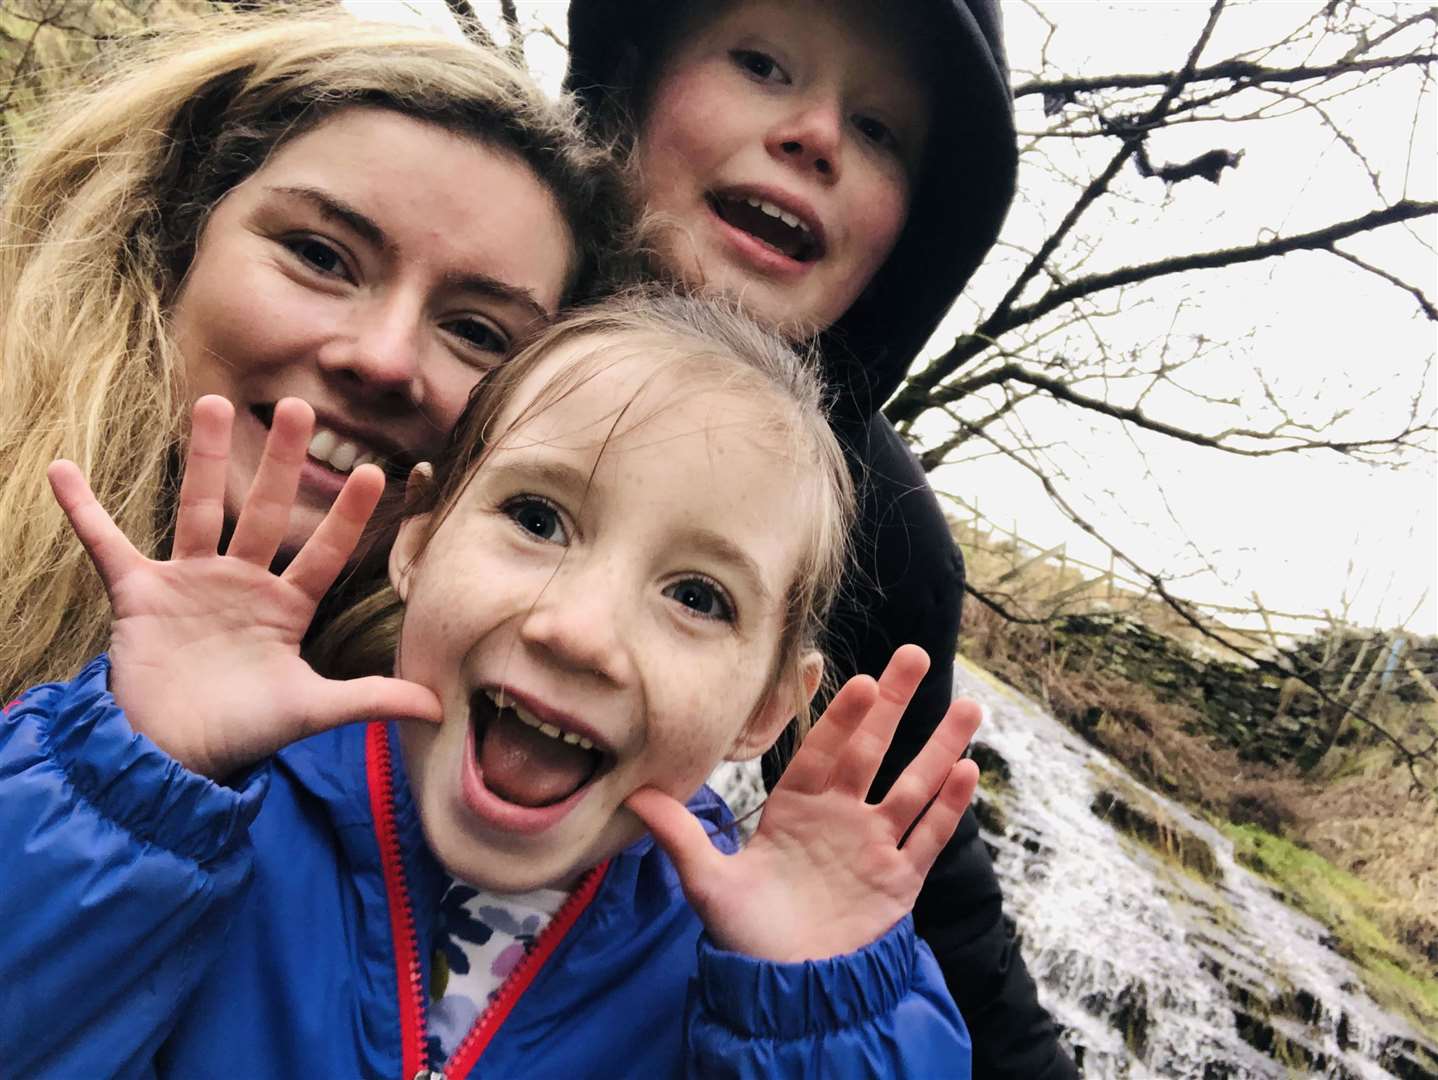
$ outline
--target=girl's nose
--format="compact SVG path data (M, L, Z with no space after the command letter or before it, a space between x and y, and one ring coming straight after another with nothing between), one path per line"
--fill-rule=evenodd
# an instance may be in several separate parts
M423 314L419 303L397 292L388 296L375 298L360 311L353 312L342 332L320 355L320 368L350 384L348 389L360 396L378 399L392 399L413 406L422 404L424 396L421 359Z
M843 133L842 111L838 101L827 99L811 100L775 125L767 141L770 154L786 163L817 175L826 182L832 183L839 178L841 144Z
M548 655L556 664L569 671L596 676L617 686L626 683L632 674L629 657L619 625L622 607L613 593L616 575L597 564L583 568L561 564L557 572L550 578L524 618L520 630L522 641Z

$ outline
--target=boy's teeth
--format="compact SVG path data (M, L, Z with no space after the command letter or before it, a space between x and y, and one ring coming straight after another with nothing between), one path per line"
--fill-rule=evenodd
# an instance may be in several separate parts
M376 462L378 458L377 454L363 449L355 443L343 439L334 432L320 427L313 435L308 448L309 456L328 465L338 472L347 473L359 465Z
M756 208L768 216L780 219L783 223L792 228L797 228L806 233L810 231L807 225L797 216L784 210L772 203L749 196L745 201L752 207Z

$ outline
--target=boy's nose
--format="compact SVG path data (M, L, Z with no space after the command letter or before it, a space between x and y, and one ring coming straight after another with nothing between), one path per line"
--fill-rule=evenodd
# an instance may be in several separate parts
M830 183L838 178L842 135L842 118L837 104L830 102L819 102L797 112L775 128L769 141L770 154L805 171L811 170Z
M401 295L394 295L375 302L354 315L345 331L320 354L320 367L350 384L347 388L361 396L402 400L406 405L419 406L424 398L421 365L421 312L417 303Z

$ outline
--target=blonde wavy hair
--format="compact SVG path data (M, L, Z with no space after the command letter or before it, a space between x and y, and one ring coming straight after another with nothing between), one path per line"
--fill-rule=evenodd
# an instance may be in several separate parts
M659 286L631 288L560 319L531 338L506 365L477 388L428 480L411 483L405 513L432 515L417 557L505 432L558 401L609 362L640 352L662 358L664 372L680 371L685 393L719 387L776 404L764 433L780 444L799 475L812 481L811 498L780 525L806 530L800 563L786 592L783 630L768 683L771 690L785 682L795 688L793 742L803 738L813 720L802 674L804 656L819 649L823 629L846 569L855 507L854 483L826 415L825 390L812 356L799 354L785 339L754 322L730 299L697 297ZM317 640L311 658L322 671L340 677L391 671L402 628L403 606L392 588L385 586L333 618ZM573 343L592 345L546 385L504 431L497 423L530 373L556 349Z
M607 159L582 138L570 104L548 102L529 77L493 53L422 30L303 10L201 18L117 47L105 76L52 103L40 135L19 153L0 194L0 567L0 692L8 696L37 682L66 677L107 643L110 612L98 579L47 490L44 467L60 455L78 461L106 509L143 552L162 551L172 523L174 478L179 474L188 420L181 359L170 338L168 319L210 209L282 144L350 105L388 108L482 141L523 160L552 191L574 234L578 254L565 300L581 298L597 290L601 263L627 212Z

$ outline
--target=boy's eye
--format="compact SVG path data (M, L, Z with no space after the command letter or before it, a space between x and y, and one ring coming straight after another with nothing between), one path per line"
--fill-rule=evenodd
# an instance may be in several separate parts
M665 588L664 594L699 616L733 623L735 615L732 603L721 587L705 578L687 578Z
M487 353L502 354L506 353L510 346L509 336L489 321L470 316L456 318L442 324L442 328L462 341L467 346Z
M898 150L898 140L889 126L882 121L872 117L861 115L857 115L852 119L855 126L865 138L876 145L889 149Z
M760 51L748 49L735 49L730 52L730 56L734 63L752 76L762 81L787 83L791 81L787 74L772 57Z
M313 270L325 275L346 276L343 257L334 247L324 241L312 236L299 236L284 241L286 247Z
M568 534L559 511L553 504L537 496L520 496L506 503L502 509L520 529L540 540L563 545L568 542Z

